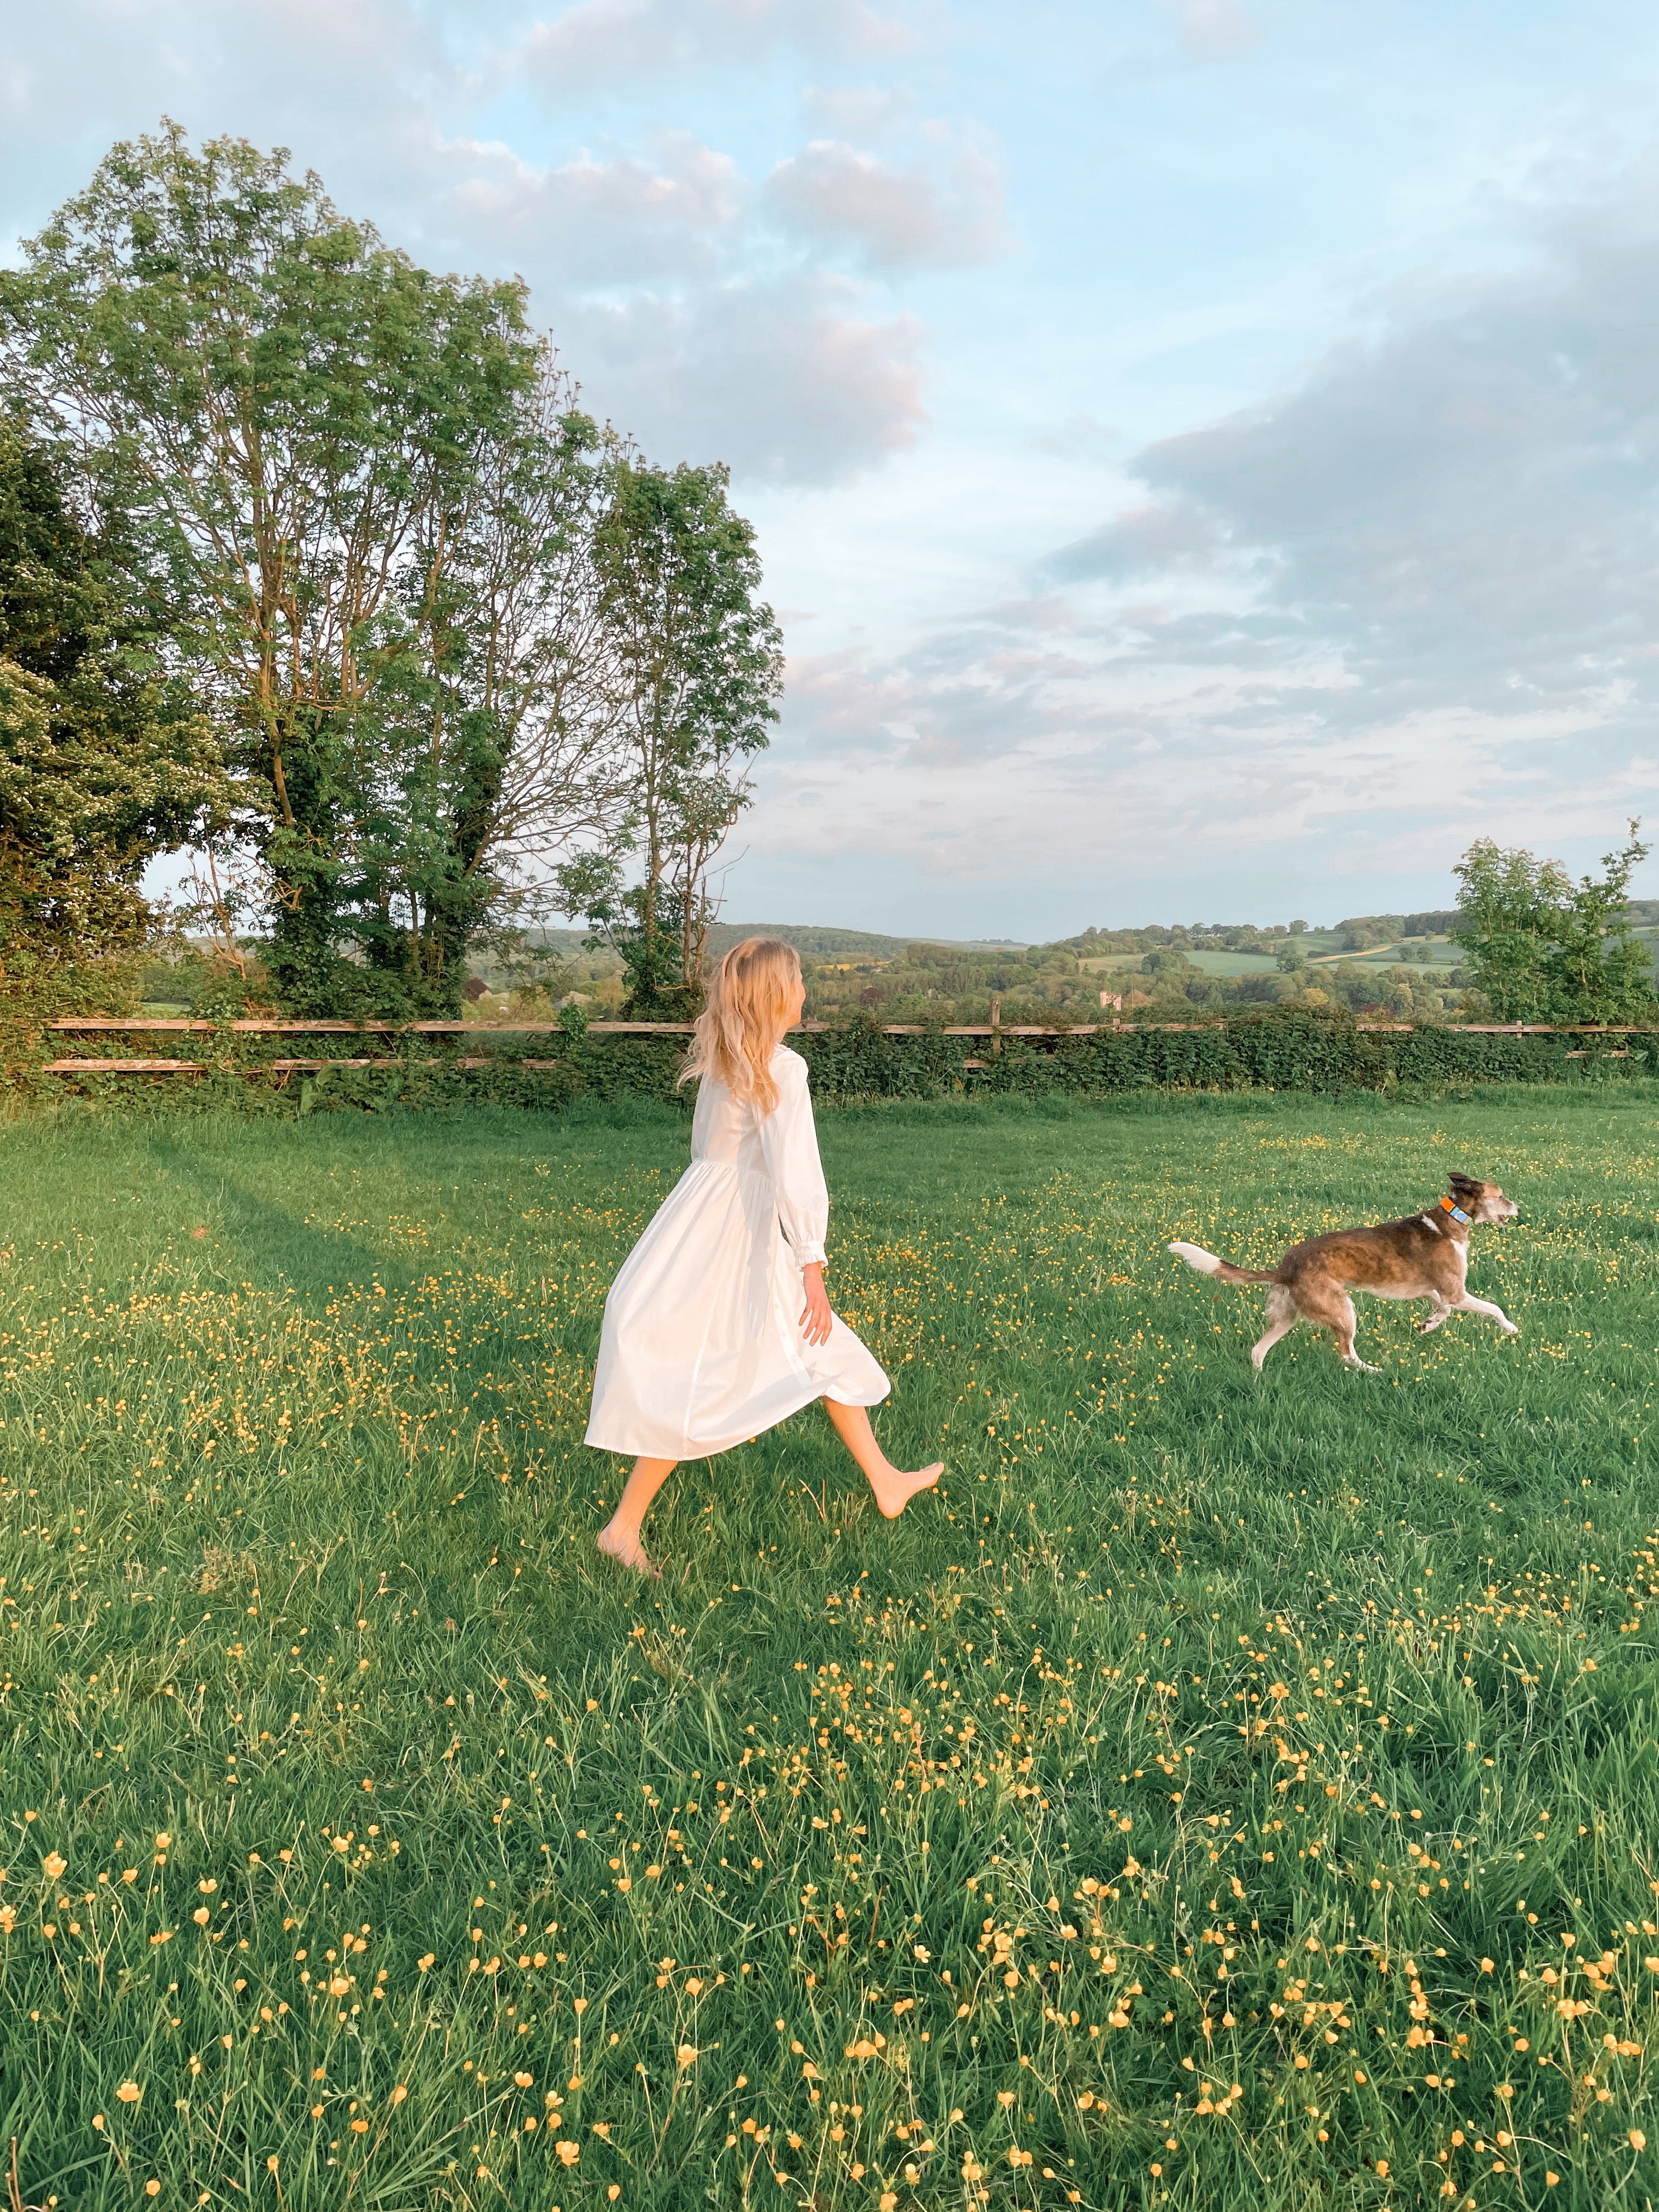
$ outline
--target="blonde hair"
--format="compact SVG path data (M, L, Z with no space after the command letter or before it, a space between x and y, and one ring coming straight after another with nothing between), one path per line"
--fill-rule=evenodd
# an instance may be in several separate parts
M778 1090L770 1071L770 1061L789 1024L793 992L802 980L799 959L795 949L778 939L757 937L744 940L724 956L708 982L705 1006L696 1024L692 1044L678 1081L707 1076L724 1085L739 1100L751 1100L763 1116L778 1105Z

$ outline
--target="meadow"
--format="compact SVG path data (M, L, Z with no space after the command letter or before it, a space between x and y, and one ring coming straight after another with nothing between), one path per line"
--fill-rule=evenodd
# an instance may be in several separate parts
M666 1108L240 1122L66 1115L0 1131L0 2141L16 2139L16 2204L70 2206L824 2208L1650 2207L1659 2190L1652 2055L1659 2004L1659 1814L1652 1602L1659 1595L1659 1498L1651 1443L1659 1296L1659 1085L1639 1081L1420 1105L1283 1097L892 1105L824 1116L834 1298L896 1378L878 1427L896 1457L946 1456L939 1493L882 1522L816 1411L673 1481L647 1527L663 1583L627 1580L592 1549L620 1469L580 1442L604 1293L617 1261L684 1163L687 1123ZM1515 1340L1466 1316L1425 1340L1406 1308L1364 1308L1359 1376L1304 1330L1250 1372L1261 1293L1214 1288L1164 1250L1176 1234L1259 1265L1303 1233L1423 1206L1454 1166L1497 1177L1522 1205L1517 1224L1478 1234L1471 1283L1520 1322Z

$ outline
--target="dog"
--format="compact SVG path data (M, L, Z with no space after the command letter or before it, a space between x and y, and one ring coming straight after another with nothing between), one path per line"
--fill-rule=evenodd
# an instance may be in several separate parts
M1293 1246L1273 1270L1241 1268L1184 1240L1167 1247L1194 1269L1231 1284L1267 1284L1267 1328L1251 1351L1252 1365L1260 1372L1268 1351L1302 1319L1331 1330L1344 1364L1370 1374L1380 1370L1358 1358L1354 1347L1356 1314L1350 1292L1358 1290L1387 1299L1427 1299L1432 1310L1419 1328L1425 1334L1438 1329L1455 1310L1486 1316L1511 1336L1519 1330L1498 1304L1472 1296L1465 1287L1472 1225L1513 1220L1520 1208L1497 1184L1453 1173L1448 1194L1428 1211L1383 1224L1330 1232Z

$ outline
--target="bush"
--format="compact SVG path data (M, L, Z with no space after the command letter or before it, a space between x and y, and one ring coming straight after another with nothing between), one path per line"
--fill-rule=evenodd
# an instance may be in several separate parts
M1479 1085L1603 1080L1659 1073L1659 1031L1616 1035L1485 1033L1428 1024L1395 1031L1361 1030L1341 1010L1299 1004L1190 1026L1060 1034L1052 1049L1006 1035L994 1055L987 1041L928 1030L894 1036L867 1020L793 1039L811 1066L813 1093L824 1104L949 1097L1105 1098L1133 1092L1291 1091L1327 1094L1430 1095ZM15 1095L44 1102L74 1093L122 1107L277 1112L432 1110L486 1103L556 1109L579 1098L603 1106L638 1098L688 1110L695 1093L676 1083L686 1046L684 1036L592 1036L576 1014L553 1035L456 1039L361 1030L300 1037L239 1033L223 1016L215 1034L190 1039L187 1052L205 1066L201 1077L43 1076L44 1046L11 1071ZM170 1057L181 1050L178 1037L139 1035L92 1045L87 1056ZM271 1065L298 1057L325 1061L315 1073Z

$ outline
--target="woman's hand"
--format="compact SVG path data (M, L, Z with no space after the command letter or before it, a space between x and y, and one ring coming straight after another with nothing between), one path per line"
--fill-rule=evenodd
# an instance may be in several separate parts
M806 1342L817 1346L826 1342L830 1337L833 1316L823 1279L822 1263L811 1263L803 1267L803 1280L807 1302L800 1318L800 1326Z

